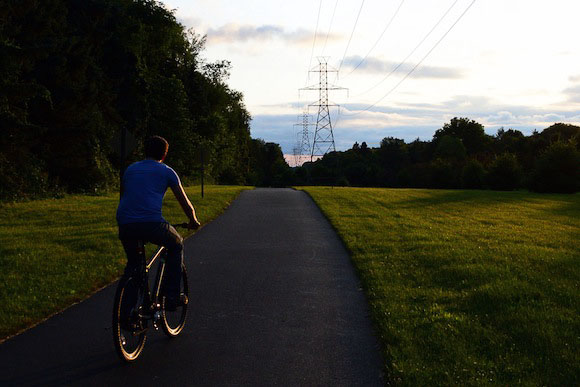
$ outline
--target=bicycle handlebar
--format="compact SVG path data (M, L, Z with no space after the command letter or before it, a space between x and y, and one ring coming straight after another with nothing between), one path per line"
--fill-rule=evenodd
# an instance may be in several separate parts
M198 222L197 227L189 228L189 223L185 222L183 223L174 224L172 225L174 228L178 228L178 227L192 230L196 230L200 228L201 225Z

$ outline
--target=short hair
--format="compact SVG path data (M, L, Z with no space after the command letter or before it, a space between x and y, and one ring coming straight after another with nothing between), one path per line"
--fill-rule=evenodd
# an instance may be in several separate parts
M163 137L159 136L153 136L146 139L145 144L145 158L152 158L156 160L160 160L164 158L168 150L169 145L167 141Z

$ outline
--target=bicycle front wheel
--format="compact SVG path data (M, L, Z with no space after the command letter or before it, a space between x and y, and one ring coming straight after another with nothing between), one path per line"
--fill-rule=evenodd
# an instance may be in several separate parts
M117 353L122 360L128 362L135 361L139 356L143 350L146 339L146 329L145 322L141 315L141 306L139 300L139 286L135 278L123 276L120 281L116 292L113 313L112 326L114 345Z
M189 304L181 305L177 307L175 311L167 311L165 308L165 297L163 297L162 304L162 327L165 334L170 337L174 337L180 334L184 328ZM185 265L182 265L182 272L180 284L180 293L184 294L187 297L189 297L188 290L188 282L186 269Z

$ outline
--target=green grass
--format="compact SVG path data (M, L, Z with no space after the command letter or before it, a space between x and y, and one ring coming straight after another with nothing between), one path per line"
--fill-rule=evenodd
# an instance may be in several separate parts
M75 302L79 301L116 279L122 273L126 260L116 232L115 212L118 202L118 193L105 196L69 196L62 199L44 200L0 205L0 302L3 306L3 311L0 315L0 340L40 321ZM196 208L198 217L203 224L217 217L240 192L249 187L208 186L205 190L205 197L201 199L198 186L185 189ZM168 222L179 223L187 221L174 197L169 192L164 203L163 213Z
M374 322L383 347L387 368L394 383L406 385L478 385L492 382L502 385L578 385L580 376L580 195L543 195L518 192L462 191L399 189L313 188L304 188L321 208L338 232L349 250L366 292Z

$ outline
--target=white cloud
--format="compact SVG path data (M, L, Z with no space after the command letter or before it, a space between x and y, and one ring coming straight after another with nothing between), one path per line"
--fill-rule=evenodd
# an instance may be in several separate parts
M241 25L234 23L230 23L217 28L210 28L206 31L208 42L215 43L221 43L244 42L255 41L262 42L277 39L294 44L312 44L313 32L305 29L299 29L292 31L287 31L284 27L277 25ZM338 39L338 35L331 34L328 40L333 40Z
M492 115L486 117L486 122L493 124L509 125L515 123L517 120L516 116L512 113L508 111L501 111L496 114Z
M201 19L196 17L184 15L182 15L178 12L175 13L178 22L187 28L195 28L193 29L200 28L203 24L203 23Z
M580 85L578 85L565 89L564 92L567 96L568 94L568 101L571 102L576 103L580 103Z
M414 65L406 63L402 64L395 62L382 60L375 57L368 57L363 61L361 56L350 56L345 58L342 65L346 68L350 68L353 71L372 74L381 73L386 75L390 73L405 75L413 69ZM458 79L463 77L463 70L448 67L444 67L423 65L418 67L412 74L414 78L426 78L449 79Z

